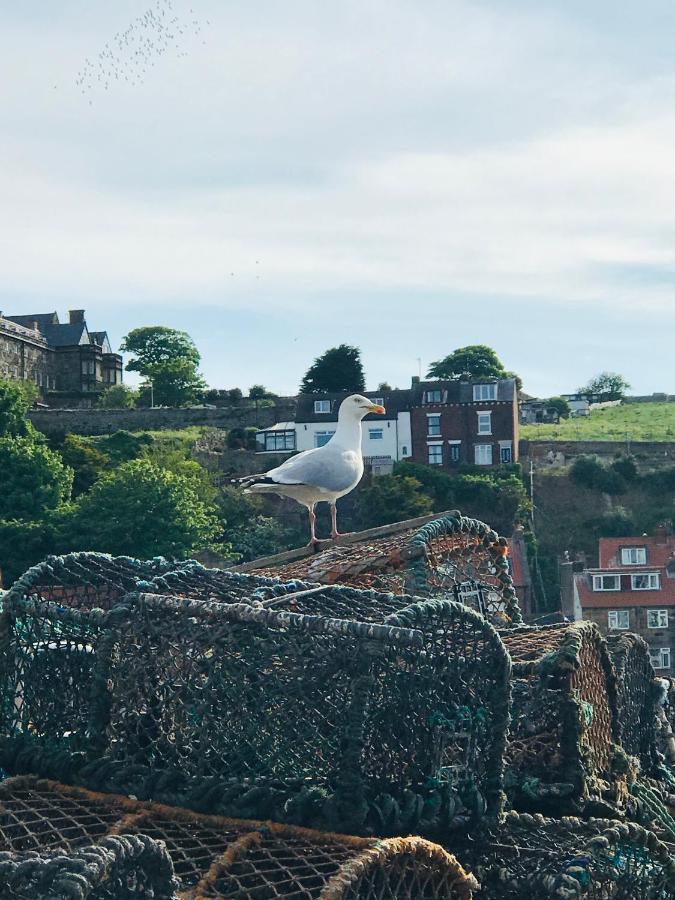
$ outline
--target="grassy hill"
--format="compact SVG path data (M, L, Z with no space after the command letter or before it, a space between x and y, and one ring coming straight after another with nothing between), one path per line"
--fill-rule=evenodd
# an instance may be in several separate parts
M520 433L522 438L533 440L589 440L623 441L627 439L634 441L675 441L675 402L655 402L629 404L592 411L590 416L563 420L558 425L531 425L521 426Z

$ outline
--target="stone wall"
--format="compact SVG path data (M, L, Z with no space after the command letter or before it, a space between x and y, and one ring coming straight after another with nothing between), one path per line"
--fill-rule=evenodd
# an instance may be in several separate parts
M570 465L578 456L591 454L596 455L606 461L610 461L620 455L631 454L641 470L675 466L675 442L607 441L534 441L525 439L520 441L520 460L524 467L528 467L531 460L536 468L547 468L553 466Z
M193 426L202 426L224 429L239 427L268 427L278 422L293 419L295 414L295 398L281 398L275 406L262 407L256 411L255 407L246 405L216 409L202 408L169 409L159 408L145 408L129 410L67 409L31 410L29 416L34 426L46 434L53 435L67 433L86 435L96 435L112 433L121 429L132 431L153 430L173 430Z

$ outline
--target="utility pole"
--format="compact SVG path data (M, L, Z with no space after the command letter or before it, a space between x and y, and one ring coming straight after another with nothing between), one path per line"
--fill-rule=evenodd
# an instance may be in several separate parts
M154 408L154 386L152 380L149 379L150 391L150 397L151 401L150 406L151 409Z
M534 493L534 480L533 476L534 468L533 461L534 460L530 459L530 469L529 473L530 477L530 489L531 511L531 517L533 532L534 530L535 516Z

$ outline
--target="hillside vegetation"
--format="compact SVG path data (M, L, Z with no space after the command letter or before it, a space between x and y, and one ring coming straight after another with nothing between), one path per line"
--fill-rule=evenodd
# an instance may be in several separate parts
M590 441L623 441L627 439L635 441L675 441L675 402L655 402L626 404L592 411L590 416L562 420L556 425L522 425L520 431L522 438L533 440Z

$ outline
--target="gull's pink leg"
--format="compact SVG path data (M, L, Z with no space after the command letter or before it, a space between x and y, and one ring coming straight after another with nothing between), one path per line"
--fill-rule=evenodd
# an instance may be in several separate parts
M308 507L310 526L310 539L309 546L312 547L318 543L315 531L316 521L315 507L313 506Z
M337 528L337 511L336 504L330 504L331 512L331 521L332 525L331 536L334 539L341 536L341 534Z

